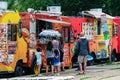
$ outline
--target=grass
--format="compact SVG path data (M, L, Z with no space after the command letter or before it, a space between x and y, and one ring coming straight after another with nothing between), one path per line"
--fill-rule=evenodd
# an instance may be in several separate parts
M101 71L96 71L99 72L104 72L104 70L99 70Z
M120 68L112 68L109 70L120 70Z
M103 78L97 79L100 80L105 80L105 79L117 76L118 75L110 75L112 76L108 76Z
M118 62L117 65L120 65L120 62Z
M84 78L79 79L82 80L87 80L92 77L86 77Z
M98 66L102 66L111 65L120 65L120 62L108 62L104 64L98 64Z

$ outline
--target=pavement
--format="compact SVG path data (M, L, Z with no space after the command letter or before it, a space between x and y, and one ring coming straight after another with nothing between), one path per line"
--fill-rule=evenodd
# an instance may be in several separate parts
M42 76L31 75L19 77L11 78L6 79L9 80L120 80L120 62L116 62L118 63L106 64L96 65L92 66L88 66L87 68L87 72L86 74L78 75L79 72L74 70L76 70L76 68L71 69L67 69L64 71L60 72L60 76L51 76L50 72L49 75L50 76L45 76L45 73L42 73Z

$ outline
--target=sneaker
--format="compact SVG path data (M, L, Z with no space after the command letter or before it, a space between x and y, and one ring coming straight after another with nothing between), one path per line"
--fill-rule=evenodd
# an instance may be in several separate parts
M38 76L42 76L42 74L38 74Z
M61 74L59 73L55 74L58 76Z

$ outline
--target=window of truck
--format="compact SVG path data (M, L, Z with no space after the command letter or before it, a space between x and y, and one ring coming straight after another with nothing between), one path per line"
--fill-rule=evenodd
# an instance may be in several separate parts
M21 37L22 37L22 24L23 23L19 22L18 27L18 36Z
M16 41L16 40L17 36L16 38L17 34L17 25L15 24L8 24L8 40L11 41Z
M113 25L112 30L112 34L113 36L117 36L118 34L118 25Z
M101 34L101 30L100 21L98 21L97 24L97 34L100 35Z
M36 34L37 40L39 38L38 34L44 30L47 29L52 29L52 23L40 20L37 20L36 23Z
M70 27L63 27L62 30L62 35L64 39L65 43L74 42L74 38L73 33Z

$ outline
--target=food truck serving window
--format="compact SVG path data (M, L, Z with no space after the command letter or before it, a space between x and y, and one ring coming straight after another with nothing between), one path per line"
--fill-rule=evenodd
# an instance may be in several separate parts
M64 40L66 43L71 42L73 42L74 37L73 39L73 34L70 27L63 27L62 31L62 35L64 39Z
M8 40L11 41L16 41L16 40L17 36L16 38L17 34L17 25L15 24L8 24Z

